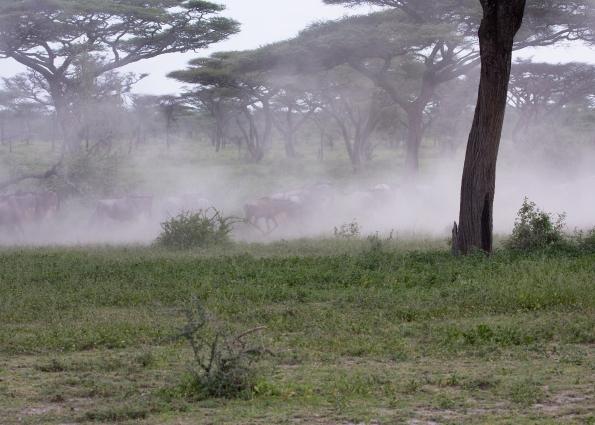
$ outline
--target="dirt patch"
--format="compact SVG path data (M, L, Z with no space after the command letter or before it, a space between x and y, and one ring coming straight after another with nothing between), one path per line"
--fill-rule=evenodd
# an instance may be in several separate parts
M551 416L560 416L565 414L565 412L574 411L581 408L586 408L590 410L595 408L595 400L592 394L574 391L567 391L551 396L546 402L537 404L533 407Z

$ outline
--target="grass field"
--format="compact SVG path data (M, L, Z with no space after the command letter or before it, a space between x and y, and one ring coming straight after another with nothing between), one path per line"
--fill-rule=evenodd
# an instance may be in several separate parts
M374 250L368 240L330 240L285 241L267 245L235 245L212 252L170 252L140 247L1 250L0 259L0 424L136 423L169 424L594 424L595 418L595 255L559 252L522 254L500 251L491 257L452 258L442 241L386 242ZM181 390L191 363L191 349L183 342L171 339L185 323L183 310L195 294L218 319L237 332L259 326L267 326L259 338L274 354L259 365L261 371L253 393L241 399L192 400Z

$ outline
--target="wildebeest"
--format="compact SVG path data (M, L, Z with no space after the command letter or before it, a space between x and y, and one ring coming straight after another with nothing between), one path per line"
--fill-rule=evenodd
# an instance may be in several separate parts
M264 219L268 234L279 226L278 219L282 217L292 218L298 214L302 206L294 200L288 199L283 199L279 197L264 197L245 204L244 209L246 221L260 229L259 222ZM270 226L273 222L273 227Z
M14 194L8 196L14 203L17 207L17 210L20 217L20 222L30 222L35 221L37 217L38 203L38 199L36 194L28 192L18 192Z
M2 196L0 199L0 228L6 229L5 231L16 233L23 234L23 230L21 216L21 212L19 207L15 201L11 196Z
M55 192L47 191L41 192L19 192L4 196L5 199L9 199L16 205L21 224L22 223L40 222L52 215L57 213L59 209L59 200L58 196Z
M39 221L55 215L60 209L60 200L58 196L55 192L49 191L45 191L36 194L37 198L36 217Z
M103 222L109 219L118 222L128 222L137 220L143 218L149 218L152 214L153 197L149 195L130 195L122 198L110 199L105 199L97 201L96 207L92 217L92 221L97 222Z

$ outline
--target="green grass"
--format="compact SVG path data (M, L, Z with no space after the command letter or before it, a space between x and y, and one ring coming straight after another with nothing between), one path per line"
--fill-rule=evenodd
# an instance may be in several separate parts
M492 257L452 258L440 241L387 242L375 251L367 240L304 240L266 245L237 245L213 251L170 252L146 247L0 250L0 419L1 424L36 423L258 424L436 423L445 424L592 424L595 399L595 255L566 252L521 254L499 251ZM190 348L172 338L184 323L183 309L196 293L215 316L237 332L257 326L267 326L262 338L276 356L264 361L264 373L249 399L191 401L180 392L191 360Z

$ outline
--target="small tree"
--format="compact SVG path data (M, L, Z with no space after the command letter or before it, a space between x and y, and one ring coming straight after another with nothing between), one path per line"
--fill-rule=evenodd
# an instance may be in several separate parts
M207 58L199 58L191 61L189 69L171 72L168 76L179 81L199 86L198 91L186 93L186 97L202 102L210 109L216 120L225 120L228 108L235 112L232 116L234 123L239 131L241 139L248 150L249 158L252 162L260 162L265 156L266 151L270 148L271 136L273 128L272 98L276 94L276 90L263 75L253 72L253 64L258 61L258 57L254 56L252 51L246 52L223 52L214 54ZM221 122L217 122L219 132L225 130L219 127ZM205 96L205 90L211 92L209 96ZM219 110L213 108L225 106Z

